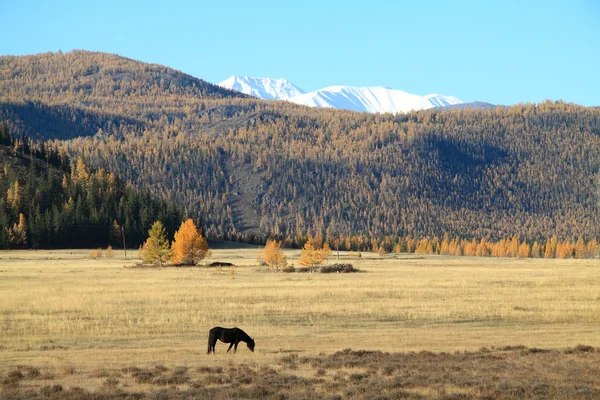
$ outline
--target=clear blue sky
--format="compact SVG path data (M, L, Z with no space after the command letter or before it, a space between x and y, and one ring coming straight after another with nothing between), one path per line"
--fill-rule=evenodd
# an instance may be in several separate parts
M434 93L456 96L464 101L480 100L500 104L561 99L589 106L600 104L600 0L415 1L352 0L340 1L315 0L293 1L202 0L196 1L91 1L62 1L0 0L0 55L19 55L62 50L82 49L115 53L138 60L166 65L211 82L218 82L232 75L285 78L307 91L332 85L385 86L423 95Z

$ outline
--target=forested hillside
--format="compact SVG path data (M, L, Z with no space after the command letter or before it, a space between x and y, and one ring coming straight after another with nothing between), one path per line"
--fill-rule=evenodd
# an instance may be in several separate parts
M179 76L175 71L99 53L78 52L24 57L0 57L2 111L16 130L47 138L73 138L81 119L81 137L66 141L54 140L52 145L117 174L136 185L151 187L154 192L203 215L209 236L249 240L253 237L276 236L299 245L308 236L351 238L353 248L365 243L394 242L394 237L454 236L495 240L517 236L532 241L556 236L562 240L598 238L598 178L600 142L600 110L558 102L483 109L432 110L399 115L374 115L337 110L308 108L286 103L245 98L208 84L197 90L200 80L160 78L155 70ZM62 130L37 131L31 120L38 112L49 121L45 126L68 126ZM80 63L93 72L89 75L64 72ZM82 88L77 82L90 76L103 77Z
M83 51L75 51L67 53L49 53L27 56L0 56L0 120L9 119L15 121L17 133L25 133L34 139L45 138L69 139L76 136L88 136L103 132L116 136L128 133L143 133L145 129L156 130L188 114L195 114L204 108L204 100L243 98L247 96L235 91L228 90L164 66L143 63L113 54Z
M123 235L129 247L138 247L147 236L147 232L154 221L161 219L172 235L182 220L181 212L171 203L154 199L148 191L141 191L120 182L119 178L102 168L96 170L88 167L81 157L70 167L71 162L67 156L50 147L35 143L24 137L11 139L5 124L0 126L0 217L0 249L15 248L95 248L109 246L123 246Z

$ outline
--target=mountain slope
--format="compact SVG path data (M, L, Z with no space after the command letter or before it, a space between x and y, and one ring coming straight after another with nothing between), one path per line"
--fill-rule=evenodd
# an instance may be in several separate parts
M315 107L341 108L356 111L360 111L384 113L388 112L395 113L426 109L462 103L458 98L434 94L425 96L414 95L403 91L380 87L364 87L332 86L323 89L289 98L289 102Z
M304 93L302 90L285 79L264 78L260 78L244 76L232 76L217 85L228 89L237 91L259 98L267 100L283 100Z
M186 115L206 108L206 102L217 102L221 100L247 98L244 94L217 86L164 66L149 64L112 54L76 50L68 53L48 53L25 56L0 56L0 118L21 120L12 128L21 129L15 133L25 133L34 138L68 138L77 136L73 125L81 124L81 135L92 135L102 131L119 137L125 132L140 134L147 130L152 130L154 122L162 117L183 119ZM43 115L41 122L29 117L30 114Z
M326 109L298 109L286 103L269 102L260 104L260 111L250 105L245 106L247 120L224 118L198 130L203 134L179 135L171 141L160 141L151 136L113 144L98 138L73 140L71 147L98 165L107 165L111 170L135 172L136 180L148 183L166 196L176 196L188 205L202 204L209 234L229 238L274 235L298 244L305 235L360 237L355 244L345 241L344 248L359 247L359 243L388 235L441 237L445 234L498 240L516 235L531 240L540 240L555 235L567 240L581 236L587 239L599 236L600 214L598 207L597 175L600 168L600 115L598 111L570 105L548 103L490 110L423 111L399 116L348 112ZM217 134L212 133L220 124L230 127Z
M66 53L48 53L25 56L0 56L0 98L8 100L36 100L73 103L80 102L84 105L86 101L106 97L113 99L125 99L143 97L150 99L155 96L162 98L166 96L192 96L209 98L244 97L240 93L222 88L173 69L155 64L149 64L112 54L78 50Z
M148 85L145 74L133 87L153 87L149 90L132 91L126 98L115 74L107 74L102 85L113 83L116 93L112 98L108 85L82 94L84 115L53 110L54 104L72 107L78 97L66 88L77 85L65 76L57 86L49 73L42 79L21 79L19 91L36 105L19 111L13 108L10 115L28 115L27 120L40 111L50 130L66 126L73 135L75 123L104 125L102 134L54 142L65 154L82 155L93 165L102 166L136 185L149 187L162 198L171 199L190 210L200 209L209 235L253 241L255 236L271 235L299 245L307 236L342 237L345 248L372 248L375 243L393 244L399 235L415 237L453 235L469 238L499 239L516 236L532 240L556 235L567 241L582 236L586 239L599 237L600 215L597 185L600 166L600 110L559 102L493 108L439 111L435 109L403 114L374 114L324 108L308 108L289 102L264 101L242 95L198 98L194 92ZM62 60L59 55L35 66L41 73L54 67L43 64ZM26 129L32 125L10 119L14 129ZM99 56L97 69L109 68ZM61 132L49 131L45 137L59 137ZM87 121L89 113L96 115L99 122ZM15 75L9 69L0 78Z

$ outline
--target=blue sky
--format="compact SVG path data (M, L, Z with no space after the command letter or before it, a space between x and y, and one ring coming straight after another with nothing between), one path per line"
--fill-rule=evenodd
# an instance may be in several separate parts
M600 104L600 0L414 1L338 1L314 0L297 1L150 1L60 1L0 0L0 55L19 55L62 50L82 49L115 53L138 60L166 65L211 82L218 82L232 75L285 78L308 92L331 85L386 86L422 95L434 93L456 96L464 101L479 100L502 104L560 99L588 106Z

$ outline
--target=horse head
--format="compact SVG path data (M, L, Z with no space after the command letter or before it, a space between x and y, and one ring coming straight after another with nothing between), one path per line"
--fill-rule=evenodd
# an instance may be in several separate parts
M253 352L254 352L255 344L254 340L252 338L249 338L248 342L247 340L247 347Z

